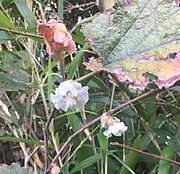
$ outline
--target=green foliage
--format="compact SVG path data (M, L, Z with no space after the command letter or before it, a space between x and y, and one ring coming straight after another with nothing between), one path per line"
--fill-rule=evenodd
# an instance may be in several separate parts
M139 159L139 154L138 152L130 151L128 154L127 159L126 157L125 164L128 165L131 169L135 170L134 169ZM135 140L132 146L132 147L136 149L140 149L141 147L141 140L139 135ZM130 173L128 169L124 166L123 166L120 172L120 174L128 174Z
M23 17L28 23L31 27L36 27L36 22L35 17L31 10L27 7L26 3L22 0L14 0L14 2L19 11Z
M60 149L65 143L69 144L63 150L55 164L61 169L61 173L75 173L100 174L104 173L117 174L129 174L156 173L160 174L177 173L179 169L178 165L115 146L108 147L111 141L174 160L179 161L179 136L180 116L179 112L180 94L179 82L170 88L162 89L139 100L112 114L112 116L124 122L128 129L121 137L112 136L109 140L104 136L100 121L96 122L77 135L76 133L87 123L91 122L103 113L123 104L157 87L156 83L148 85L143 83L145 78L152 82L156 81L161 88L164 84L157 80L164 80L169 88L179 77L179 8L175 6L175 1L165 1L145 0L133 1L125 7L123 1L118 0L114 10L107 10L92 17L89 12L93 15L101 9L101 5L97 6L90 0L80 1L44 1L0 0L0 26L15 32L0 31L0 148L0 174L8 173L29 174L36 170L40 174L44 173L45 160L43 156L45 149L43 129L54 106L50 99L50 95L63 80L61 62L51 60L47 52L43 38L27 35L20 32L36 33L37 22L47 21L55 13L64 18L63 21L66 25L78 47L77 52L72 55L64 55L66 80L71 79L79 81L83 86L89 86L89 101L79 112L70 110L66 112L55 110L53 117L48 129L48 159L50 163ZM129 88L127 84L121 83L121 81L129 82L127 76L134 80L129 87L137 88L146 87L145 92ZM94 42L92 46L86 43L90 37ZM88 69L101 72L90 73ZM22 167L23 165L31 167L26 169ZM11 163L19 161L20 165ZM77 8L76 3L83 6ZM77 21L78 17L82 17L81 21ZM157 57L150 60L151 55ZM22 35L13 33L19 31ZM141 63L144 58L148 61ZM98 55L103 57L95 59ZM137 68L136 72L130 70ZM177 77L172 78L177 72ZM85 3L84 7L81 3Z
M12 29L16 29L15 25L11 22L5 14L1 11L0 10L1 21L0 22L0 26L6 28Z
M159 165L158 174L169 174L170 172L170 168L171 166L169 162L162 160L160 160ZM169 159L172 159L174 150L175 150L175 146L173 145L171 145L166 147L162 150L161 155L161 156Z
M0 72L0 88L1 92L4 91L16 91L20 89L26 89L30 87L31 86L27 83L23 81L27 78L22 74L18 73L15 73L11 75L5 74L7 73Z

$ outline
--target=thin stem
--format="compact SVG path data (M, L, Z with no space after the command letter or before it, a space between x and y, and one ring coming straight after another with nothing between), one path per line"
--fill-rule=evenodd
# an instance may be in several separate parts
M95 71L90 73L89 73L73 81L79 82L82 81L86 79L99 73L101 71Z
M130 104L135 102L145 97L150 95L152 93L156 92L160 90L161 89L157 88L155 89L154 89L143 94L131 100L116 107L110 110L109 111L110 115L111 115L115 112L125 107L126 106L130 105Z
M25 119L25 123L29 129L34 138L36 142L39 142L39 139L31 126L28 122L26 118ZM40 150L41 154L45 160L45 156L41 148Z
M56 108L54 106L51 112L45 125L45 127L47 130L53 117L56 110Z
M91 3L87 3L76 6L77 5L71 5L73 6L69 8L64 10L64 12L68 12L74 9L79 8L83 8L87 6L96 5L96 2L89 2Z
M61 69L62 82L65 81L65 77L66 79L65 74L65 68L64 61L65 63L64 58L61 58L60 66L62 67L60 67Z
M45 165L44 174L47 174L48 172L49 163L48 156L48 128L50 124L56 110L55 107L54 107L51 112L48 118L46 123L43 127L44 142L45 156Z
M128 146L115 142L110 142L110 144L108 145L112 146L116 146L128 149L129 150L133 151L146 155L150 156L154 158L161 159L159 160L164 160L175 164L180 165L180 162L170 159L166 158L153 154L142 151Z
M38 35L30 33L28 33L20 31L10 29L6 28L0 27L0 30L6 31L11 33L21 35L33 37L38 38L43 38L43 36Z
M90 122L85 125L80 129L69 137L67 140L62 146L56 155L53 159L51 163L52 164L56 162L56 161L63 151L69 144L72 140L74 138L79 134L84 131L84 130L97 122L101 119L101 115L99 116ZM149 91L144 94L141 95L123 104L122 104L115 108L108 111L107 113L111 115L116 111L117 111L137 101L149 95L154 92L156 92L160 89L155 89L150 91ZM48 172L50 170L49 168Z

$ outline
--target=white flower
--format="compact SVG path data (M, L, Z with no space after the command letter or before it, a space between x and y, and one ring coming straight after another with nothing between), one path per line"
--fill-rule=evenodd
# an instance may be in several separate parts
M123 132L124 133L128 128L129 127L125 126L126 125L122 122L115 122L111 125L109 125L108 129L102 133L108 138L109 138L113 135L112 134L116 136L121 136Z
M89 99L88 91L88 87L86 86L82 87L80 83L76 82L73 81L73 80L69 80L61 83L55 91L55 95L53 94L50 95L50 99L54 105L56 109L61 109L66 112L69 108L77 111L81 109L81 107L85 105Z

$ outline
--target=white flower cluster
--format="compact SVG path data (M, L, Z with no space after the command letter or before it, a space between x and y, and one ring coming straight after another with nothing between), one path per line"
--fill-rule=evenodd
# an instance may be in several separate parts
M108 113L104 113L101 117L101 121L102 127L106 128L106 130L102 133L108 138L109 138L113 135L112 134L115 136L120 136L129 128L122 122L120 122L120 120L116 118L112 118Z
M55 91L55 95L53 94L50 95L50 99L54 105L56 109L61 109L66 112L69 109L75 110L77 111L81 109L81 107L85 105L89 99L88 91L88 87L87 86L81 87L83 86L79 83L72 80L68 80L63 82L57 87Z

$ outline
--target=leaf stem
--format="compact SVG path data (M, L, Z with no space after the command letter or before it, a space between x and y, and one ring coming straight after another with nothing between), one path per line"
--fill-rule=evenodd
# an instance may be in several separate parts
M89 73L73 81L79 82L82 81L86 79L99 73L101 71L95 71L90 73Z

